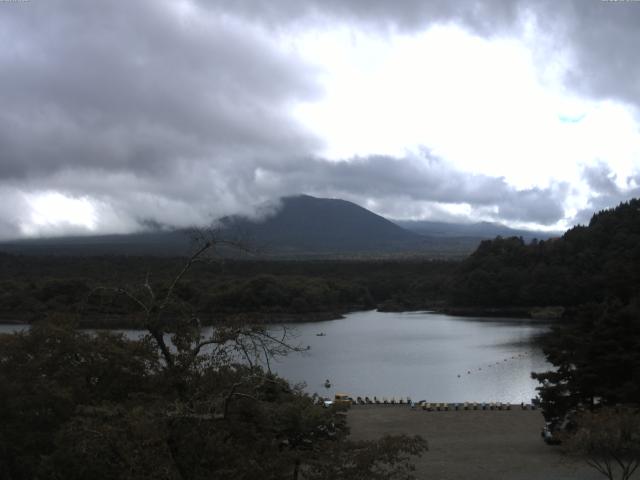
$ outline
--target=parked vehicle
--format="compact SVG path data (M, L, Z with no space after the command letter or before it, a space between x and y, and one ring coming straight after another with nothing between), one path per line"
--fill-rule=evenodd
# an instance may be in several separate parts
M562 442L558 437L557 433L554 435L553 425L552 422L546 422L541 432L541 435L545 443L549 445L558 445Z
M342 393L336 393L333 402L334 404L339 405L351 406L352 404L352 400L349 396L349 395Z
M544 441L549 445L558 445L562 442L561 438L563 434L574 429L576 425L573 419L576 412L571 412L563 418L552 421L546 421L541 433L541 435Z

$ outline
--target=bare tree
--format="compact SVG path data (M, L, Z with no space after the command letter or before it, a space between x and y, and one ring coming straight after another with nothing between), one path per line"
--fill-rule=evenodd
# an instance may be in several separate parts
M215 358L227 359L231 356L238 356L250 366L259 365L270 371L270 357L303 351L307 349L293 344L291 332L284 326L276 329L253 323L241 316L231 317L214 325L209 334L205 336L199 314L193 305L180 299L175 292L196 264L204 262L223 261L220 252L234 251L249 254L256 254L239 236L226 231L210 229L191 229L192 251L178 272L164 288L152 285L149 272L141 284L116 288L115 293L126 297L138 308L141 315L136 323L146 330L158 349L168 370L178 369L183 370L193 367L206 350L208 359Z
M617 474L621 480L628 480L640 465L640 410L629 408L616 408L609 407L593 412L584 412L577 416L576 420L578 427L576 431L564 440L565 449L569 452L583 457L588 464L610 480L614 480Z

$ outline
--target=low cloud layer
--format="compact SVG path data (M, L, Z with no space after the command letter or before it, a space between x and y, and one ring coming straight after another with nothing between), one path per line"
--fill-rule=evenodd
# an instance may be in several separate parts
M465 204L492 218L520 222L528 222L550 225L562 219L564 215L563 203L568 192L568 186L562 183L546 188L516 189L500 178L461 172L444 161L426 152L421 155L414 155L401 158L378 156L359 158L338 162L327 162L320 160L307 161L299 169L292 165L276 170L261 170L264 178L269 179L264 183L276 191L292 192L298 189L315 194L349 198L364 205L375 199L376 211L395 218L411 215L411 209L405 206L413 202L440 204Z
M632 198L640 198L640 173L628 177L624 179L623 186L620 186L617 178L608 165L601 163L597 165L588 167L583 170L583 176L590 188L590 195L587 206L579 211L574 218L572 223L577 224L587 225L594 213L617 205Z
M640 5L633 2L584 2L422 1L304 0L185 2L154 0L92 4L80 0L0 3L0 72L0 238L94 232L129 232L151 221L173 226L208 223L224 214L253 212L256 206L280 196L302 193L348 198L392 217L407 217L458 211L470 218L552 226L566 218L565 203L570 190L566 182L551 182L546 186L517 189L501 177L465 172L428 152L397 157L377 155L331 162L319 157L324 140L302 126L292 113L297 104L322 98L321 73L286 42L286 33L307 28L321 29L334 22L379 32L415 31L436 23L457 23L482 36L506 35L523 27L523 19L535 16L540 24L548 22L554 36L544 40L570 43L573 66L566 84L597 98L613 98L638 105L640 94L640 67L635 58L634 46L640 44ZM594 192L589 206L595 208L637 193L637 179L624 189L611 179L605 167L585 170L584 179Z
M330 163L321 159L293 159L270 164L245 162L246 175L239 175L232 168L192 172L175 170L167 175L170 180L139 178L134 175L79 173L71 171L47 179L47 183L35 187L64 191L71 186L77 200L88 200L93 206L93 228L98 231L122 232L131 231L149 221L165 225L182 227L197 224L210 224L219 216L233 212L251 214L263 203L284 196L303 192L315 195L349 199L390 217L398 218L422 215L444 205L466 205L469 220L496 220L553 225L564 217L563 205L567 192L567 185L557 184L545 189L537 188L518 190L509 185L501 178L469 174L459 171L440 159L424 155L399 158L377 156ZM24 193L17 189L5 190L3 195L8 201L6 211L0 213L7 222L1 226L5 237L32 232L23 225L33 225L33 218L22 218L25 212L40 204L37 200L30 205ZM41 223L35 229L41 234L82 233L80 226ZM56 202L56 198L44 197L45 206ZM412 211L411 204L422 205L420 212ZM59 208L70 208L62 202ZM36 207L36 216L43 216Z

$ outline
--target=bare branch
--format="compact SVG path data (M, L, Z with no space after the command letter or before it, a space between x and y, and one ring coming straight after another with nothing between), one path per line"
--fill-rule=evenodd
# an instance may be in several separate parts
M233 384L230 391L228 395L226 395L223 401L223 418L226 418L228 414L228 410L231 398L235 396L239 397L248 398L257 401L259 400L255 397L247 394L236 392L236 389L240 387L245 382L238 382Z
M267 350L265 345L262 345L263 352L264 352L267 370L270 374L272 372L270 366L270 362L269 358L270 356Z
M149 293L151 300L152 304L155 303L155 295L151 286L149 282L149 273L148 271L146 277L145 281L144 286L147 290Z
M148 306L129 291L124 288L120 288L115 291L117 292L124 295L133 301L137 304L144 310L147 315L151 312L151 308Z
M179 283L184 275L189 271L196 259L212 246L212 242L207 242L199 248L188 260L176 277L175 277L159 307L161 309L165 308L165 307L172 296L175 288Z

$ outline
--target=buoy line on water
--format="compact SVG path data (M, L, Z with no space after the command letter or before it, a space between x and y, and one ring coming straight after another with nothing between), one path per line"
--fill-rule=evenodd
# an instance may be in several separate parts
M415 410L421 410L430 412L435 411L456 411L475 410L482 411L505 410L510 410L519 408L523 410L536 410L537 406L531 403L520 402L520 404L516 403L502 402L430 402L423 400L413 402L410 397L379 397L359 396L355 398L349 397L351 405L358 406L372 405L373 406L401 406L406 405Z
M516 355L512 355L511 357L507 357L493 363L488 364L486 367L491 368L495 366L501 365L512 360L520 360L525 358L529 356L533 352L529 351L525 351L520 353ZM472 371L482 371L482 367L476 367L478 368L468 369L466 373L467 375L471 375ZM457 374L457 378L462 378L462 374Z

